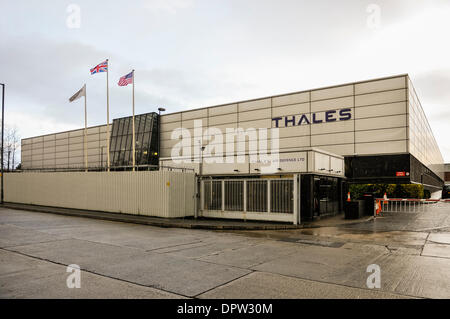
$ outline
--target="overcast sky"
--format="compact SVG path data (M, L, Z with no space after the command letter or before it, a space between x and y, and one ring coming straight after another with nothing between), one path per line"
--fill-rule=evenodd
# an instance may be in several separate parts
M7 84L5 121L8 126L17 126L22 138L82 127L84 123L83 101L69 103L68 98L86 83L88 98L88 126L106 123L105 73L90 76L89 69L105 59L110 58L110 119L131 115L131 87L117 87L118 78L136 68L136 114L154 111L162 105L170 112L374 78L406 73L410 75L445 160L450 163L450 43L448 39L450 28L450 0L411 1L407 0L366 1L362 0L317 0L313 1L291 0L141 0L128 1L0 0L0 81ZM80 20L76 18L76 7L80 9Z

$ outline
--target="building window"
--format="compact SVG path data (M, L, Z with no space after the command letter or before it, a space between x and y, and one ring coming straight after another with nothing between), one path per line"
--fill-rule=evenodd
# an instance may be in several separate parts
M158 114L154 112L135 116L135 157L136 165L158 165L159 154L157 154L158 132ZM110 147L111 169L132 169L133 129L132 116L113 120Z

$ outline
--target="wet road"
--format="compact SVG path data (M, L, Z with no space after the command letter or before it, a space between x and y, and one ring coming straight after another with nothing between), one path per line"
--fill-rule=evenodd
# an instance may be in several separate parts
M0 298L253 298L450 298L450 203L438 203L425 213L386 214L375 220L351 224L294 230L222 232L154 227L0 208ZM81 288L68 289L66 283L67 275L66 268L70 263L81 266ZM380 266L380 288L369 289L367 285L367 267L373 264Z

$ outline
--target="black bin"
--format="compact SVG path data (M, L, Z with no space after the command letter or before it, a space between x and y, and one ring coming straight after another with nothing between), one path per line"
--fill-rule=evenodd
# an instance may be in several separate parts
M365 201L363 200L356 200L354 201L348 201L344 202L344 209L345 219L357 219L363 216L364 214L364 209Z
M375 193L369 192L367 192L363 194L364 204L364 214L367 216L374 216L375 212L375 207L374 203L375 197Z

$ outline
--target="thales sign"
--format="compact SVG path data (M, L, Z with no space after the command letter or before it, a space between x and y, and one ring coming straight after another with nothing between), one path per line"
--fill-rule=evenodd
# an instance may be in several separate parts
M325 123L331 122L342 121L350 120L352 117L351 108L344 108L337 110L328 110L330 111L312 113L279 117L272 118L272 122L276 128L281 127L297 126L301 125Z

